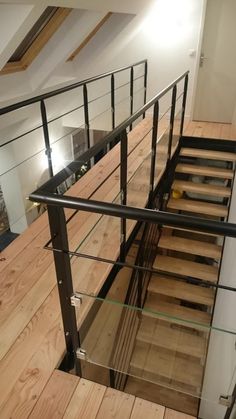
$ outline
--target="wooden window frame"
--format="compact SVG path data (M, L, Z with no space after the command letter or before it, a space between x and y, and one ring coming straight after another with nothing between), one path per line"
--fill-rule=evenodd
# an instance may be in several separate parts
M110 17L112 14L112 12L108 12L95 27L76 49L73 52L69 57L66 62L73 61L74 59L80 52L89 42L96 34L99 30Z
M59 8L55 13L50 20L39 34L35 40L28 49L23 56L21 60L13 62L9 62L4 66L0 72L0 75L6 75L12 73L23 71L27 69L38 55L53 35L61 25L72 10L71 8Z

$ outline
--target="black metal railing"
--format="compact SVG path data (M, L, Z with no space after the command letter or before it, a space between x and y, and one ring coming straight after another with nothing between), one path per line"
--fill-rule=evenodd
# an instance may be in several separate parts
M78 161L73 162L47 182L29 197L32 201L48 205L48 213L55 259L59 292L63 318L67 351L76 360L78 369L78 361L75 354L79 344L78 338L75 334L76 322L74 309L70 304L72 281L70 265L70 254L78 255L78 252L70 252L66 228L66 220L63 207L94 212L95 213L113 215L120 217L120 226L121 238L119 263L125 265L127 234L127 220L130 219L148 222L152 221L152 217L158 215L154 211L135 209L127 206L128 160L128 139L127 130L131 126L148 112L152 111L151 146L150 150L151 162L149 188L147 196L147 203L152 200L154 190L156 186L154 177L156 168L157 153L159 124L161 117L159 115L160 101L171 92L171 103L167 105L170 112L167 116L169 123L165 146L169 152L164 166L168 171L172 150L172 143L174 136L174 128L176 115L175 111L177 101L182 98L180 110L181 110L180 125L177 134L177 139L181 138L184 122L189 72L187 71L159 93L105 137L100 143L93 146L81 156ZM59 185L94 157L99 151L114 143L120 144L120 201L121 205L109 204L55 194ZM177 100L177 90L183 81L185 86L180 88L182 89ZM175 215L167 214L168 220ZM140 216L140 211L144 211L144 217ZM60 259L60 251L65 255ZM94 258L99 260L103 258Z
M77 321L75 307L71 305L71 297L76 294L73 284L70 262L72 257L76 256L82 260L85 258L120 268L125 267L130 268L137 273L135 278L134 285L129 291L130 298L124 302L124 307L133 306L142 311L142 301L140 302L139 284L142 283L142 293L144 288L143 282L138 279L158 273L153 267L145 266L141 259L137 259L135 264L126 263L127 245L127 220L133 220L150 226L162 227L163 225L223 236L236 238L236 224L227 222L204 219L147 208L138 208L127 205L128 138L127 131L131 125L147 111L152 108L151 157L149 191L147 199L147 206L154 200L156 189L154 178L158 157L156 153L158 140L158 128L160 119L159 112L159 99L171 90L172 98L167 146L168 150L168 156L165 166L165 174L168 178L173 161L172 144L174 133L175 111L177 84L184 79L185 90L184 91L181 112L182 116L178 138L182 139L182 135L184 123L184 113L186 104L188 73L186 73L172 84L114 130L98 145L94 146L83 155L80 160L71 164L69 168L72 173L92 157L104 147L115 141L120 147L120 189L121 195L120 204L116 204L69 196L62 196L55 194L57 187L68 175L68 171L62 171L35 192L31 194L30 199L37 202L47 204L51 232L52 250L54 254L65 335L67 353L68 359L74 359L77 373L81 374L80 364L82 351L78 354L78 349L81 349L80 335L77 331ZM85 254L81 252L71 250L69 244L65 209L71 209L76 212L83 211L104 216L117 217L120 221L120 227L122 240L118 259L112 260L104 257ZM232 286L196 279L192 279L192 283L222 291L235 292L236 288ZM122 373L112 377L114 385L122 387L125 375L124 371L117 371ZM134 294L135 302L129 300ZM165 312L158 315L165 317ZM194 326L195 322L189 321ZM230 147L235 147L233 143ZM129 318L134 318L131 314Z
M101 102L106 125L108 131L113 130L119 123L117 112L123 104L116 101L116 96L121 96L123 101L127 101L128 105L125 118L132 114L134 110L146 103L147 85L147 77L148 69L146 59L133 64L83 80L78 82L7 106L0 109L0 123L3 118L11 116L11 125L16 117L15 111L26 112L20 117L27 120L23 126L17 129L17 136L15 130L8 134L4 131L0 146L0 153L8 155L8 151L12 150L16 158L9 160L9 165L2 169L0 176L7 175L17 169L27 167L28 171L34 169L34 180L28 180L27 187L23 185L22 189L29 194L33 190L35 183L39 185L45 182L45 177L51 180L58 170L56 166L57 156L57 149L62 149L61 166L67 167L71 161L71 155L78 159L81 153L75 157L69 137L75 135L79 129L85 145L85 149L89 150L91 146L91 130L96 128L96 120L101 114ZM78 128L70 130L64 129L62 133L56 131L55 125L63 116L76 116L79 111L79 118L77 122ZM82 172L79 168L71 182L73 183ZM92 93L100 88L103 82L101 95ZM72 107L70 100L78 102L78 106ZM59 100L63 111L59 113L58 108ZM91 163L87 162L86 170L91 167ZM54 98L58 100L53 103L49 100ZM9 149L9 147L17 145L16 149ZM28 147L30 135L34 135L31 140ZM93 106L98 102L97 111ZM115 145L110 142L110 146ZM43 173L44 169L48 173ZM26 152L21 151L25 148ZM72 98L69 96L73 93ZM44 179L42 183L41 177Z

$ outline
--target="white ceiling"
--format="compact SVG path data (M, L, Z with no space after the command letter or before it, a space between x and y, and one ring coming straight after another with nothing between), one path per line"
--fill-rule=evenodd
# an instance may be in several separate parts
M96 1L92 0L13 0L5 0L4 3L0 3L0 70L7 62L20 43L47 6L52 6L69 7L74 9L52 37L27 70L13 74L4 75L0 76L0 102L2 106L15 97L21 97L39 93L40 89L48 88L48 81L53 77L53 81L54 87L61 84L72 82L79 75L74 72L72 63L65 63L70 54L74 51L97 24L105 15L109 11L126 15L129 14L135 15L137 13L155 0L100 0ZM61 66L66 66L66 71L61 75Z
M44 7L51 6L55 6L75 8L81 9L81 8L90 10L103 11L110 11L122 13L132 13L136 14L148 5L154 2L153 0L118 0L96 0L98 1L90 0L50 0L52 1L44 0L9 0L5 0L4 3L7 4L22 4L35 5Z

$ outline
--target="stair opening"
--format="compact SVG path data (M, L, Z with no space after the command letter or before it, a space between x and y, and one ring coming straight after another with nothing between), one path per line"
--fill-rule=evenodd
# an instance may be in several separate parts
M70 289L66 302L62 291L60 295L65 324L68 319L65 314L72 317L68 325L70 332L65 333L67 352L63 367L69 369L73 366L77 374L101 383L194 416L198 416L199 405L205 397L205 373L208 361L208 350L213 336L223 332L214 326L213 319L217 293L222 289L219 279L225 236L236 237L236 226L227 224L230 205L236 157L236 146L227 144L226 151L219 141L209 141L204 145L182 136L188 77L185 73L166 90L171 93L171 113L168 127L158 137L159 111L159 102L164 93L159 94L104 138L99 147L115 142L120 152L120 160L115 175L120 184L119 191L110 203L102 200L75 198L52 194L51 189L33 192L31 199L48 203L52 235L52 247L59 279L62 269L67 278ZM66 225L62 209L76 210L76 217L87 211L97 222L91 222L91 230L77 249L72 249L69 236L70 222ZM152 111L151 127L144 131L140 139L129 154L130 139L136 128L129 130L139 118L144 117L139 123L143 130L149 118L146 111ZM178 113L176 109L177 97L177 88L179 81L184 81L183 99L178 135L173 132ZM74 270L75 261L82 260L81 269ZM208 182L209 179L223 179L222 184ZM216 403L216 395L208 403ZM227 291L236 291L231 287L227 287ZM68 308L68 297L71 303ZM60 292L60 278L58 284Z

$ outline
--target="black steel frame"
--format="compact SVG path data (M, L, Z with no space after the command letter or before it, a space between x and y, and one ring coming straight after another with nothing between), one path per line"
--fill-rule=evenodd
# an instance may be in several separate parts
M138 118L145 116L146 111L154 107L153 118L153 126L151 152L150 191L149 198L153 195L154 189L154 181L156 154L156 145L158 133L159 103L160 99L166 95L169 91L172 91L172 97L170 118L169 139L169 144L168 149L171 150L175 117L175 111L177 87L180 82L184 79L184 85L181 126L183 127L187 92L189 72L187 71L153 98L140 109L117 127L98 144L92 147L79 158L79 161L74 162L57 174L36 191L29 196L31 200L49 205L49 220L50 224L54 223L54 217L50 215L52 212L56 215L60 208L63 212L63 207L72 208L77 211L82 209L89 211L118 216L121 220L121 226L120 263L125 263L126 250L127 246L126 229L127 218L135 219L136 215L138 221L150 221L147 216L149 214L153 216L158 214L151 211L131 208L127 207L127 177L128 155L128 140L127 131ZM120 143L120 187L121 205L109 204L87 200L81 200L78 198L75 204L74 198L57 194L57 187L68 178L68 173L71 174L76 172L86 163L100 151L106 147L112 146L115 143ZM67 264L69 251L66 234L66 227L63 231L59 229L59 224L58 222L51 226L54 257L54 261L57 266L56 270L58 273L62 271L60 255L57 250L58 247L62 252L68 254L63 259L66 281L71 282L64 291L60 293L62 314L65 328L65 336L67 351L76 359L75 353L78 348L78 342L72 336L75 332L74 327L76 319L75 314L68 303L68 292L72 292L73 288L71 273ZM130 93L132 98L133 90L132 86L133 82L133 66L131 66L130 75L131 84ZM146 101L147 79L147 63L145 60L145 99ZM111 78L112 91L114 91L114 75L118 70L110 74ZM71 321L70 330L68 330L68 320L72 317L75 319ZM114 105L114 94L111 94L111 101L113 107ZM60 275L57 276L59 290L61 286L60 281ZM141 219L139 211L144 211L145 213ZM84 87L84 98L86 99L87 90ZM168 155L167 166L169 165L170 157L170 151ZM113 123L116 118L113 111ZM63 236L58 239L57 235ZM87 114L86 119L89 119Z
M56 268L62 314L64 324L67 353L77 362L76 369L79 374L80 368L76 354L80 344L76 324L76 318L74 309L69 302L73 292L73 288L69 258L73 254L79 256L104 261L118 267L129 266L125 263L126 249L126 223L128 219L160 225L166 225L232 237L236 237L236 224L203 219L151 209L144 209L127 206L127 177L128 143L127 131L139 117L145 117L147 110L153 109L153 120L151 154L150 187L149 199L153 199L155 186L154 179L156 157L156 146L158 134L159 110L159 102L170 90L172 93L168 150L168 157L166 166L168 170L171 160L171 149L174 129L175 115L175 109L177 98L177 89L178 83L184 80L184 87L180 131L179 135L181 144L187 139L182 136L183 132L186 105L188 82L188 72L185 73L168 86L120 125L115 128L114 89L115 84L114 73L111 77L111 84L113 93L111 97L113 131L99 144L95 145L80 157L80 161L74 162L55 176L40 188L29 196L32 201L47 204L49 212L49 219L51 231L54 257ZM71 174L88 161L102 149L115 143L120 143L120 179L121 205L55 194L58 185L68 177L68 167ZM69 251L64 210L66 208L90 212L119 218L121 222L121 237L120 258L116 261L108 261L104 259ZM214 287L231 290L236 292L236 289L218 284ZM152 272L153 270L138 266L131 266L136 269ZM131 67L130 77L131 87L130 93L132 98L132 89L133 71ZM225 145L235 151L235 143ZM147 79L145 78L145 101L146 97ZM61 283L62 277L67 282L66 286ZM219 143L215 140L215 148L219 147ZM59 226L59 219L65 225ZM206 148L207 141L205 140L204 148ZM131 100L131 114L133 109ZM147 70L147 62L144 66ZM197 146L193 142L192 147Z

